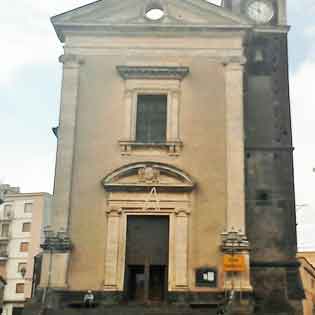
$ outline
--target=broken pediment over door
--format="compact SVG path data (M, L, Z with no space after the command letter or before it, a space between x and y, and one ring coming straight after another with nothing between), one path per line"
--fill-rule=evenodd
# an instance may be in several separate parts
M151 162L144 162L142 163L138 163L125 166L109 174L103 179L102 183L106 191L117 191L121 190L136 191L146 191L150 188L155 187L160 191L162 190L169 191L191 191L195 186L193 180L184 172L172 166L164 164Z

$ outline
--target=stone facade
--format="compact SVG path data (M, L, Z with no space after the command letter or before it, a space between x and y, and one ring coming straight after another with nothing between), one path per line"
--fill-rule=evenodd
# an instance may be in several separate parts
M303 301L303 315L313 315L315 312L315 266L314 268L315 260L315 252L298 252L297 256L300 263L301 263L300 268L300 272L305 293L305 298Z
M83 293L90 289L97 293L100 305L129 301L128 291L134 291L148 302L152 301L152 294L172 304L215 306L216 311L229 295L234 314L300 314L301 293L298 284L296 249L291 139L287 73L285 0L265 2L275 10L270 23L258 25L248 18L243 10L254 1L226 1L222 8L200 0L177 0L149 1L130 0L120 3L113 1L100 1L51 18L58 36L65 45L65 53L59 60L64 64L53 210L54 214L52 228L44 245L41 286L44 293L44 304L56 309L82 302ZM140 265L134 266L126 255L129 244L128 235L129 219L154 222L159 216L168 222L168 247L167 256L158 251L150 256L143 248L139 255ZM165 141L141 142L137 140L139 95L164 95L167 99ZM234 272L222 263L226 255L240 261L239 269ZM166 291L161 295L149 280L151 273L158 276ZM158 246L159 232L143 235L147 242L142 245ZM151 262L160 257L167 257L167 263L154 269ZM161 19L151 19L147 14L152 8L163 13ZM144 287L134 282L137 277ZM272 310L266 306L279 305Z

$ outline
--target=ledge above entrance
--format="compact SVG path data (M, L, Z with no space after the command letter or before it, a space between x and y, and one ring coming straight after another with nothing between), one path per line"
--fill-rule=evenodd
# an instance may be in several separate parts
M107 191L146 191L150 188L156 187L160 191L191 191L194 189L195 185L194 181L186 173L179 169L172 166L160 163L148 162L143 162L141 163L131 164L122 167L108 174L102 181L103 188Z

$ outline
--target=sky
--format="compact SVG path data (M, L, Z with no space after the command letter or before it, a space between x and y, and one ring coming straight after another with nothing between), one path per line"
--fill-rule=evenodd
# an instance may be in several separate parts
M52 16L91 2L91 0L12 0L4 2L0 14L1 26L0 30L1 42L0 56L1 64L0 87L0 182L21 187L22 192L34 192L43 191L52 192L53 186L56 140L51 131L51 127L58 125L58 118L61 76L61 64L57 61L62 52L62 45L58 40L49 19ZM315 250L315 174L313 170L315 166L315 60L315 0L288 0L288 21L292 27L289 37L291 107L295 152L295 180L297 207L298 236L299 248L303 250ZM212 0L217 4L221 0Z

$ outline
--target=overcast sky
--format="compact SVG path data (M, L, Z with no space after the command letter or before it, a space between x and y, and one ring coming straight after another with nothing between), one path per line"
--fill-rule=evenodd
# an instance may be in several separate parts
M50 128L57 125L61 75L61 66L57 60L62 53L62 48L49 21L49 17L91 2L90 0L12 0L3 2L0 14L1 25L0 32L2 43L0 52L1 62L0 91L0 181L12 185L20 186L23 192L47 191L52 193L56 142ZM311 171L315 166L315 78L315 0L288 0L289 22L292 26L289 39L291 96L293 128L294 132L296 193L298 208L298 226L299 246L303 249L315 249L315 173Z

